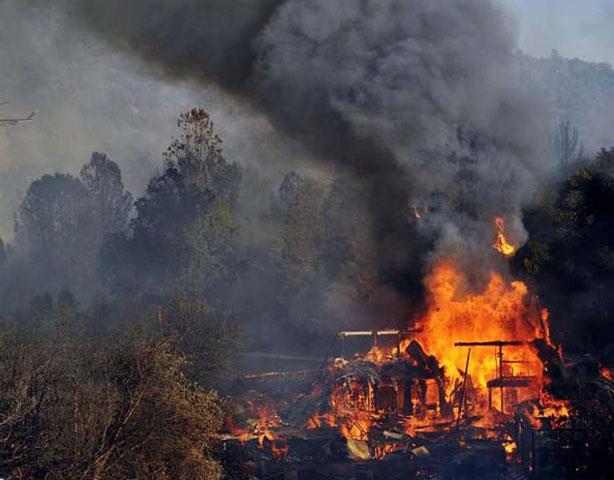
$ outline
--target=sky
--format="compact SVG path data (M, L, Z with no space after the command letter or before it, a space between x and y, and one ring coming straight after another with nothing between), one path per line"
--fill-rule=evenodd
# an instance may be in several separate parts
M136 58L127 58L103 45L98 38L67 30L60 14L52 8L39 7L32 10L27 6L36 3L22 0L0 0L0 102L10 102L0 107L0 115L26 115L34 109L39 111L36 121L30 124L0 129L0 237L11 240L14 213L30 182L44 174L59 171L77 174L92 151L104 151L120 164L128 187L137 196L142 193L148 179L162 164L162 152L176 131L175 120L180 112L196 104L209 110L224 138L228 157L260 169L272 165L298 166L304 164L305 151L278 136L266 119L221 95L190 84L170 83L143 75ZM614 14L614 0L496 0L503 2L517 24L520 46L528 55L547 56L554 47L564 56L614 63L614 29L609 27ZM258 163L259 159L272 155L283 157L283 161Z
M519 36L519 44L525 53L536 56L549 56L552 49L557 49L561 56L582 59L588 61L614 63L614 29L612 25L614 18L614 0L501 0L516 18Z

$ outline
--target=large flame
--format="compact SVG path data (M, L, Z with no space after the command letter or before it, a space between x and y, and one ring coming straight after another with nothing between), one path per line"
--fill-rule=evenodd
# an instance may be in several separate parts
M523 282L506 280L500 274L492 272L485 288L480 292L471 292L462 273L450 259L444 259L435 264L426 280L428 296L428 310L420 322L423 331L418 334L418 340L430 354L434 355L445 369L447 377L453 381L460 378L467 362L467 348L454 347L456 342L517 341L528 342L518 346L504 347L504 376L530 376L535 377L537 391L527 391L527 398L534 397L541 387L542 379L542 364L528 344L533 338L548 338L547 317L545 310L540 309L535 298L529 295L527 286ZM487 382L496 378L500 368L497 347L478 347L471 350L469 372L474 386L485 393Z
M389 331L399 336L397 346L393 347L376 341L379 332L374 332L374 346L369 352L349 360L335 359L328 368L330 390L316 381L309 395L319 407L303 426L309 429L334 428L344 437L353 456L362 459L381 459L394 452L407 452L417 434L438 429L460 428L464 415L475 429L474 434L498 439L509 457L515 455L517 447L514 436L500 424L509 421L511 412L523 414L534 428L558 428L564 426L570 414L568 402L554 398L544 390L544 367L532 346L535 339L542 339L551 346L547 312L523 282L510 280L495 271L490 272L485 286L477 291L469 282L463 272L451 258L441 258L433 265L426 277L426 309L412 331ZM283 460L288 454L288 442L274 432L283 424L273 406L264 401L257 404L249 402L250 428L240 429L231 424L231 430L241 442L257 440L260 448L270 448L274 459ZM505 256L513 255L517 248L507 241L503 218L495 218L497 236L493 247ZM417 369L412 376L380 376L377 372L394 371L399 365ZM371 444L371 435L384 437ZM610 378L611 371L604 369L601 374ZM421 212L415 208L415 218L420 218Z

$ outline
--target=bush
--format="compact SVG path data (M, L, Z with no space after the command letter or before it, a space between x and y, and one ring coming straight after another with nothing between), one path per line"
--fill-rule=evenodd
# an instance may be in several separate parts
M185 478L209 480L221 477L221 470L211 453L215 447L215 434L220 427L221 409L216 395L189 381L183 372L187 362L170 339L126 337L105 340L38 331L34 332L4 327L0 339L0 476L9 479L93 479L97 480L126 478L155 479Z

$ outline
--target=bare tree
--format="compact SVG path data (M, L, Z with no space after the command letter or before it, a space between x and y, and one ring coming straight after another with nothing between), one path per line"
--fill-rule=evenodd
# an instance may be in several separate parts
M584 154L584 148L577 128L570 120L564 120L559 125L554 137L554 146L553 144L555 158L559 163L560 166L564 168L578 161Z

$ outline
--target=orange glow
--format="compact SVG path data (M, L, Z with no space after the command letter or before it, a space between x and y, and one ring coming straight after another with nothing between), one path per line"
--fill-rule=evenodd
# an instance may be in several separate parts
M387 455L393 453L399 450L400 446L394 443L388 443L390 444L379 445L374 448L374 452L373 457L379 460L383 459Z
M369 431L373 422L378 416L374 409L374 394L371 384L364 389L357 383L351 382L349 386L336 385L329 400L329 411L323 414L312 417L307 423L306 428L314 429L326 426L338 428L340 434L346 439L359 440L367 440Z
M467 348L455 347L455 342L511 341L530 341L536 338L544 338L548 341L547 317L532 299L525 284L519 281L509 281L493 271L485 288L480 292L472 292L462 274L451 260L441 260L432 269L426 280L428 296L428 311L419 323L423 330L416 337L428 353L435 356L445 369L451 387L455 380L462 380L461 372L465 367ZM526 345L504 347L504 377L521 376L534 377L535 386L524 391L523 397L535 398L542 388L542 365L530 346ZM496 379L499 368L496 347L472 348L469 370L473 385L484 402L487 394L487 381ZM498 389L493 389L493 396L499 396Z
M501 217L496 217L494 222L497 232L496 239L493 245L493 248L500 253L505 256L510 256L514 255L516 251L516 247L510 243L508 241L506 237L506 228L504 219Z
M523 407L523 412L526 418L528 418L533 427L538 429L546 427L553 428L558 428L563 426L570 416L570 408L567 401L556 399L550 394L543 392L540 397L538 403L525 404Z
M408 438L428 431L457 429L462 421L470 421L476 428L493 431L509 419L518 408L535 428L563 426L569 417L569 404L545 393L544 367L531 343L540 338L551 346L548 310L542 307L524 282L509 279L494 270L489 273L482 287L476 290L456 263L450 258L440 258L431 267L425 278L426 308L411 330L395 331L397 347L378 340L377 332L373 332L374 345L369 352L351 360L337 359L329 364L329 384L314 383L310 395L318 404L317 412L303 426L308 429L335 428L347 440L367 442L395 417L399 430L388 434L387 441L372 445L368 454L377 459L409 447ZM287 443L272 432L282 424L274 409L264 401L264 405L250 405L253 429L236 432L244 441L257 439L260 447L269 446L275 459L283 459L288 454ZM497 236L493 247L504 256L512 256L517 248L507 241L504 218L498 217L494 220ZM518 449L510 433L498 437L509 457ZM603 369L602 376L611 379L611 371ZM421 211L414 209L416 218L420 218Z
M504 443L504 449L507 455L511 455L515 453L517 450L517 446L515 442L511 441L511 442Z
M482 417L482 427L494 426L499 421L496 412L488 408L501 409L501 389L496 383L502 373L504 381L521 384L503 389L504 413L511 413L516 405L526 400L539 399L543 409L540 415L561 418L567 415L566 404L543 395L544 380L542 363L529 343L538 337L549 343L548 311L542 308L523 282L506 280L500 273L491 272L485 287L480 291L473 291L462 273L451 259L442 259L433 266L425 281L427 293L427 310L418 323L419 328L413 338L402 340L401 355L406 361L413 361L405 352L411 340L417 340L428 355L433 355L444 369L445 399L453 405L452 415L458 415L458 400L453 399L453 392L463 382L468 347L456 347L455 342L520 342L503 346L503 363L497 346L472 347L468 372L471 390L470 411ZM363 380L346 379L345 383L333 386L326 413L316 415L307 422L308 430L325 426L337 428L344 438L355 440L367 440L370 430L385 414L376 404L374 385ZM421 431L429 430L444 414L439 403L436 380L429 380L425 385L426 405L439 405L424 411L424 406L415 406L417 414L404 418L405 432L411 436ZM398 348L386 348L376 345L364 356L364 360L381 365L398 357ZM387 447L375 452L375 456L385 456L393 447ZM344 363L330 365L332 370L344 368ZM491 387L488 392L488 382L495 380ZM320 388L311 394L322 394ZM508 450L515 448L510 444Z
M418 220L422 219L423 215L423 214L419 208L415 206L413 208L412 206L412 211L413 217L417 220Z
M228 425L231 432L242 444L252 440L257 440L260 448L264 448L266 440L271 443L271 449L274 457L279 460L287 454L287 446L284 440L278 438L271 430L277 427L281 426L281 421L273 406L267 403L255 404L250 401L247 406L250 413L258 418L253 420L253 427L248 429L239 427L230 419L227 420Z

